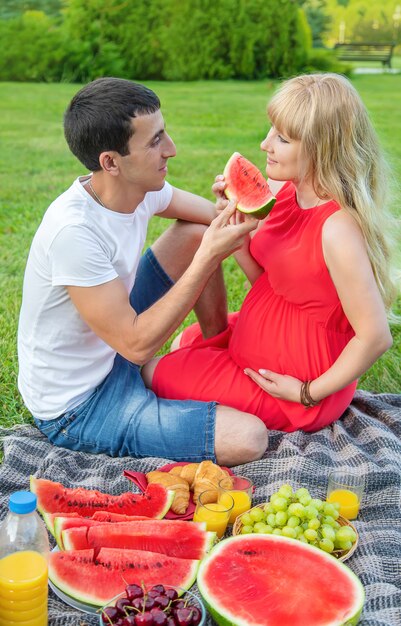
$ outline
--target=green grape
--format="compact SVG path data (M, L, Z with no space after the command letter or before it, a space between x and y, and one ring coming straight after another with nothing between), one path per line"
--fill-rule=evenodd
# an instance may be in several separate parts
M322 520L322 524L334 527L335 523L335 519L333 517L329 516L324 516Z
M287 499L282 497L279 497L275 499L275 500L272 504L273 508L276 512L281 511L286 511L288 507L288 503Z
M336 548L343 550L347 550L347 551L351 549L353 544L352 543L351 541L342 541L340 542L336 540L335 543Z
M297 539L302 542L305 543L309 543L307 539L306 538L303 533L302 533L298 535Z
M306 517L310 520L311 520L317 517L319 513L318 514L318 510L314 507L310 505L308 505L307 507L306 505L305 511Z
M341 542L346 541L350 541L353 543L355 542L357 537L356 534L352 528L348 526L341 526L335 533L335 537L337 541Z
M253 525L254 520L252 518L249 514L250 513L244 513L241 518L241 523L242 521L243 526L252 525Z
M274 525L282 527L286 524L288 517L287 513L284 511L280 511L276 513L275 518L276 524Z
M307 506L309 505L312 499L310 495L309 494L307 495L302 495L302 496L298 498L299 502L306 507Z
M334 548L334 543L328 538L324 538L319 541L319 548L326 552L330 553L333 552Z
M304 535L306 539L310 542L314 541L317 539L318 535L316 531L317 530L309 529L309 528L304 531Z
M273 536L274 535L282 536L282 529L278 528L274 528L272 532Z
M301 497L306 496L310 497L310 495L308 489L304 488L299 488L295 493L296 498L299 500Z
M273 533L273 529L270 525L266 524L265 527L264 534L271 534Z
M267 523L274 528L276 525L276 515L273 513L271 513L267 516L266 521Z
M264 515L262 509L258 508L253 508L249 513L249 515L254 522L259 522L263 520L264 519Z
M324 515L332 517L335 519L335 514L337 510L333 503L326 503L328 502L324 503L323 509Z
M292 497L293 493L293 491L291 485L287 484L285 484L281 486L278 492L280 495L288 499Z
M308 528L315 530L318 530L321 524L318 518L314 518L310 520L308 524Z
M252 525L243 525L241 529L241 534L249 534L253 533L254 526Z
M276 499L281 497L281 495L277 492L276 492L272 494L270 498L270 503L273 504Z
M336 530L340 528L341 526L341 524L337 521L335 521L333 525L333 528Z
M270 529L271 527L261 522L257 522L254 526L253 528L254 528L253 532L259 534L267 534L268 531L265 529Z
M266 515L268 515L275 512L274 511L274 510L271 504L272 503L268 503L264 506L263 511Z
M282 535L286 537L295 538L297 537L295 529L288 526L284 526L282 529Z
M299 524L298 526L294 528L294 529L296 533L296 537L299 538L302 534L303 536L303 530L301 526Z
M292 528L295 528L299 526L300 525L300 521L299 517L293 515L289 517L287 521L287 525Z
M288 514L291 516L296 516L300 519L304 517L304 515L305 509L303 505L299 503L291 503L288 508Z
M336 534L334 529L330 526L324 525L321 529L321 534L323 538L326 538L333 542L335 540L335 536Z
M315 498L311 500L310 505L317 509L319 511L321 511L323 507L323 501L319 499L315 499Z

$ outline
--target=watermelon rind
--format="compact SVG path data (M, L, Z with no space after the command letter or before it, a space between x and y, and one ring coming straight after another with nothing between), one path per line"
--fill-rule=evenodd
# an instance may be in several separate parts
M199 564L199 560L181 559L141 550L119 550L107 548L103 548L95 555L95 551L91 549L67 552L53 551L49 556L49 578L54 585L64 593L75 600L94 606L103 607L110 599L124 590L126 585L131 583L142 584L147 588L162 582L185 589L189 589L195 581Z
M242 213L251 215L258 219L263 219L269 214L275 203L276 199L271 192L267 182L261 173L255 165L238 152L234 152L228 161L224 169L224 175L227 185L224 192L228 199L237 198L237 203L236 208ZM245 181L239 179L239 175L234 171L240 162L244 167L250 170L258 181L256 184L263 185L264 191L262 189L259 194L256 189L251 187L248 194L242 193L239 188L240 183ZM237 175L238 180L231 179Z
M280 562L285 564L285 568L291 569L291 560L286 558L286 547L297 545L297 550L304 551L305 567L299 578L308 582L308 559L312 558L321 564L322 574L315 596L321 598L324 593L324 563L338 568L341 582L344 582L344 573L352 591L354 599L346 609L339 607L338 616L327 621L313 621L313 626L356 626L360 619L365 597L364 589L361 582L351 569L331 555L313 546L286 537L274 535L235 535L220 541L200 563L197 578L197 586L208 610L216 623L220 626L276 626L277 622L269 621L269 605L273 606L281 601L274 598L274 589L256 589L258 584L263 584L263 574L259 569L256 577L252 577L252 573L249 568L249 579L240 566L237 555L242 551L241 542L244 546L243 555L250 553L269 546ZM235 597L244 586L247 590L250 606L248 617L241 617L237 614L238 609L235 605ZM224 556L220 567L223 571L219 579L219 595L223 591L223 601L216 599L216 582L208 579L209 568ZM265 598L264 616L253 614L252 594ZM282 592L285 581L277 572L266 569L265 576L277 581L277 588ZM284 591L289 605L295 604L296 589L294 585ZM298 615L294 618L297 626L312 626L309 617L302 623ZM229 561L230 567L224 568L224 561ZM241 596L242 607L244 602ZM238 576L236 581L236 571Z
M143 494L136 494L129 492L118 495L107 494L94 490L83 488L68 488L60 483L45 479L37 478L30 476L30 490L37 495L37 507L41 514L48 513L67 513L76 512L80 515L90 517L96 511L106 511L123 513L140 515L148 511L150 501L153 505L152 518L159 519L164 517L170 508L175 495L174 491L167 490L162 486L155 484L149 485Z

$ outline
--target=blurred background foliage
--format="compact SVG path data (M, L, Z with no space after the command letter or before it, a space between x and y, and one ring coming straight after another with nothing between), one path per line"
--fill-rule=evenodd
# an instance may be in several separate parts
M111 75L140 80L258 79L267 77L280 78L304 71L324 70L349 74L351 67L338 63L331 49L336 41L394 41L400 43L401 0L383 0L379 3L368 0L2 0L0 7L0 81L86 82L102 75Z
M267 77L281 78L309 68L313 59L312 46L322 45L333 20L327 12L326 0L2 0L0 7L0 81L86 82L102 75L111 75L141 80L256 79ZM331 70L347 72L328 52L324 59L325 67L329 62ZM320 56L311 64L319 70Z

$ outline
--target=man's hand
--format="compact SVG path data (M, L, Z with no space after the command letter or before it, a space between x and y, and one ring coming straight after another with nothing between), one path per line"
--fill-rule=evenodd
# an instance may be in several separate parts
M244 373L250 377L256 384L269 394L274 397L294 402L300 402L300 394L302 381L292 376L279 374L265 369L261 369L257 372L249 368L245 368Z
M195 256L201 256L206 255L209 260L220 261L231 254L242 246L249 233L256 228L258 224L258 220L249 216L243 216L237 219L236 214L236 202L233 198L213 221L205 232L200 246Z

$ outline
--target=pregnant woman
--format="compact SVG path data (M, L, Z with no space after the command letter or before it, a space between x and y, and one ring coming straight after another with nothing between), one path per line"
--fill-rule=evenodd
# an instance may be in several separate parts
M144 366L143 374L146 384L162 397L176 399L214 400L256 415L271 429L290 431L299 429L314 431L324 427L340 417L352 400L358 379L392 344L386 313L397 293L389 275L389 252L384 233L385 220L384 199L386 184L377 139L362 101L349 81L336 74L302 75L284 82L269 104L268 111L271 127L261 146L267 157L266 173L277 201L270 214L249 237L247 245L235 254L252 285L239 313L232 315L227 329L215 337L204 341L197 325L187 328L180 338L179 349ZM218 198L217 209L223 208L224 178L218 175L213 189Z

